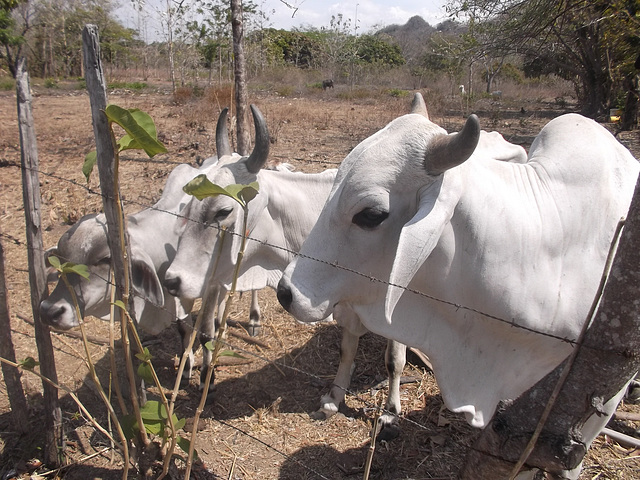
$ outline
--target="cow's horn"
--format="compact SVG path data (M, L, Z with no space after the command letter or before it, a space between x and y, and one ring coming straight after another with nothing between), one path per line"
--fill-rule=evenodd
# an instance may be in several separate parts
M219 160L221 157L231 155L232 153L229 142L228 132L227 125L227 120L228 108L225 107L220 113L217 124L216 129L216 150Z
M437 175L466 161L473 153L479 141L480 129L479 121L476 115L472 114L468 118L462 130L458 133L449 135L443 134L435 137L428 147L425 157L424 164L428 174Z
M418 92L416 92L412 101L410 113L415 114L419 114L424 116L428 119L429 118L426 105L422 95Z
M255 132L255 145L253 150L246 163L247 169L250 173L258 173L261 168L266 164L270 146L269 135L265 119L259 109L255 105L251 104L250 107L254 118Z

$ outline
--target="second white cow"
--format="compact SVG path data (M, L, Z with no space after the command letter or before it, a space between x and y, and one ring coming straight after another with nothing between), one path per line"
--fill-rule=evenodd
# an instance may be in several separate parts
M497 161L492 155L474 155L481 134L478 119L471 115L460 133L450 134L429 120L426 110L423 115L411 114L400 117L358 145L342 163L327 203L297 258L287 267L277 291L281 304L299 320L311 322L346 311L373 332L417 348L430 357L445 405L452 411L464 413L473 427L485 427L501 400L517 398L569 355L572 346L561 339L576 340L596 292L616 225L627 212L638 175L639 163L609 132L595 122L573 113L548 122L533 143L526 163ZM622 392L607 403L603 417L592 415L581 432L588 447L614 411ZM563 475L576 478L581 467L577 465Z

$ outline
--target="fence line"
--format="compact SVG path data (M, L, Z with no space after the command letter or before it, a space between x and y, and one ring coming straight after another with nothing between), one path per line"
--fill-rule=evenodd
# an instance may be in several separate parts
M399 285L380 279L345 266L340 265L335 262L330 262L312 257L289 249L247 236L247 240L267 246L277 250L280 250L295 256L307 259L333 267L365 278L371 281L398 288L422 297L459 309L463 309L482 316L486 318L503 323L512 327L557 340L576 346L577 342L568 338L540 331L533 328L517 324L515 319L508 320L464 305L442 299L417 290ZM207 228L213 228L220 231L219 227L187 217L181 214L160 209L154 206L133 200L123 199L122 202L129 205L133 205L174 216L177 218L200 224ZM79 182L42 171L37 171L42 174L58 180L65 181L84 189L91 194L110 198L109 196L81 184ZM231 231L226 231L227 234L241 237L242 234ZM20 167L20 165L10 163L9 165Z
M575 341L515 324L515 320L509 321L456 303L443 300L413 289L402 287L349 268L301 254L282 247L270 244L247 236L247 239L298 256L329 265L386 285L398 287L410 292L454 307L468 310L494 320L502 322L521 329L576 345ZM296 463L323 479L328 479L322 473L318 472L275 447L243 430L222 420L214 418L217 422L235 430L249 438L253 441L258 442L281 455L288 460ZM322 380L319 376L291 365L272 360L237 346L229 344L226 340L222 340L226 346L269 364L274 364L317 380ZM370 402L357 393L347 388L340 387L345 393L357 399L371 410L382 411L397 418L402 422L409 423L422 430L431 431L432 429L408 418L398 415ZM151 209L202 224L208 227L219 228L213 225L208 225L176 213L156 208L157 207L133 200L124 199L123 203ZM61 177L57 175L39 171L43 175L70 183L85 190L92 195L104 196L103 194L74 180ZM5 238L19 246L27 246L26 243L4 232L0 232L0 237ZM113 285L110 279L101 278L107 283ZM10 166L22 167L16 164L6 163ZM242 235L234 232L226 232L235 235ZM132 291L132 295L142 296ZM177 319L174 312L169 313ZM472 448L466 444L465 447Z

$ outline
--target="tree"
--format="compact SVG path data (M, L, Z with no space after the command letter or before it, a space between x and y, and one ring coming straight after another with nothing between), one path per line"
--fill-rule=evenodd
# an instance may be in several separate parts
M24 35L28 29L28 25L26 22L20 32L15 31L17 26L13 17L13 13L21 3L19 0L0 0L0 60L4 60L12 76L15 78L17 71L17 62L21 55L22 47L24 43Z
M237 151L242 155L246 155L250 150L250 135L246 123L248 100L248 95L246 81L246 70L244 54L244 38L243 21L242 0L231 0L231 11L233 38L234 64L235 94L237 133Z
M359 60L365 63L389 66L400 66L406 63L399 46L391 41L390 37L377 35L362 35L356 39L355 43L357 52L357 56Z
M620 84L619 68L633 61L635 56L629 58L629 46L637 34L639 23L638 11L640 7L638 0L605 0L597 2L578 0L574 2L545 0L533 2L494 0L451 0L447 6L451 13L464 15L470 18L470 30L484 50L497 53L497 57L516 53L526 58L525 68L529 75L553 73L563 78L573 81L583 114L592 117L606 114Z

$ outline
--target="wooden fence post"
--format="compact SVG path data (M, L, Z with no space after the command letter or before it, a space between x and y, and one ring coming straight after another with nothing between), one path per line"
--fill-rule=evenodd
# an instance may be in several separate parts
M29 430L27 411L27 405L21 382L21 374L19 370L3 363L2 366L2 371L7 391L12 413L12 420L14 428L19 432L24 433ZM9 308L7 294L4 260L4 250L0 241L0 331L7 333L0 336L0 356L15 363L15 353L14 346L12 341Z
M586 419L593 415L611 415L602 407L624 387L640 366L640 314L637 299L640 288L640 180L637 184L609 277L597 310L580 346L574 361L533 449L527 456L526 464L553 473L572 469L579 465L587 451L580 432ZM496 479L509 478L531 438L545 407L563 372L565 361L515 401L500 406L491 421L480 434L467 456L460 479Z
M29 86L29 80L24 57L19 60L16 77L17 99L17 106L21 147L21 161L23 184L23 197L26 225L30 289L35 333L41 373L53 382L58 383L52 344L49 327L40 321L39 308L40 302L48 296L41 225L41 198L38 173L38 160L37 145L32 112L32 99ZM43 429L45 436L45 463L51 466L60 465L62 458L63 434L61 410L59 406L57 388L43 381L43 391L45 414L45 424Z

